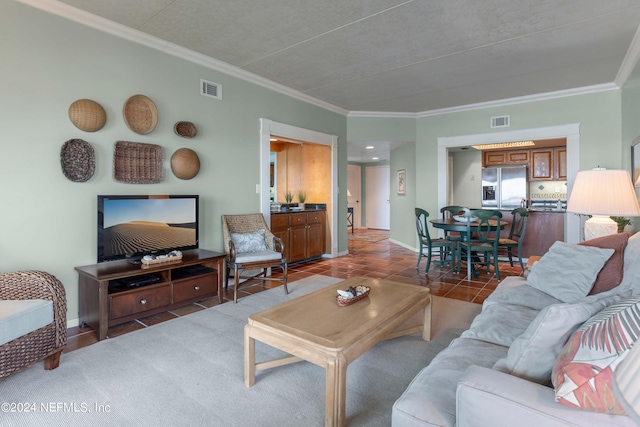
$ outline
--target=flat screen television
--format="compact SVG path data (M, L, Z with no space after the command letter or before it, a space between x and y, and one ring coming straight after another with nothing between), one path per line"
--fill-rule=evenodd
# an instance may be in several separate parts
M165 254L174 250L186 250L199 248L199 195L98 195L97 255L97 263L125 259L138 264L143 256Z

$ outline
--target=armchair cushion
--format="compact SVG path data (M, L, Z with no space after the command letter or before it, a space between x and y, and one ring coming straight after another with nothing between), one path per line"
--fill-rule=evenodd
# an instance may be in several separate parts
M282 254L279 252L267 250L263 250L265 251L242 253L238 253L235 260L235 263L240 264L244 263L257 262L269 261L274 260L278 260L282 258Z
M52 301L36 299L30 300L0 300L0 345L4 344L38 329L52 323L54 319L53 306Z
M260 252L268 250L265 237L265 229L261 229L254 232L246 233L230 233L230 236L235 246L237 253Z

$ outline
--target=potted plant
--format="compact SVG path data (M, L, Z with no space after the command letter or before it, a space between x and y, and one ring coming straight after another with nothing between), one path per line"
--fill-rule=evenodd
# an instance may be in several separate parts
M290 191L286 191L285 194L285 199L286 203L291 203L293 198L293 196L291 192Z
M298 194L298 199L299 201L298 206L302 209L306 208L305 207L306 193L304 190L299 190L297 194Z
M624 232L624 228L632 223L630 219L626 217L611 216L610 218L617 223L618 227L618 233Z

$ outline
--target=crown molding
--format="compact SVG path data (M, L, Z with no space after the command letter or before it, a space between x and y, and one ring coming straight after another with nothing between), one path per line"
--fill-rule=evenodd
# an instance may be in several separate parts
M270 80L224 62L144 33L138 30L122 25L58 1L54 0L15 0L21 3L70 20L77 23L165 53L196 64L246 81L336 113L347 116L347 110Z
M640 25L635 33L614 81L619 87L623 87L633 71L640 58Z
M351 111L348 113L348 117L371 118L410 118L414 119L417 118L419 113L403 112L387 112L365 111Z

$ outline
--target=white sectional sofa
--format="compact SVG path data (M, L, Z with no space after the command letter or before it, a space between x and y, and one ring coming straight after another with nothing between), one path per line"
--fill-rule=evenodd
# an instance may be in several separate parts
M517 277L507 277L483 304L482 311L473 321L470 328L457 338L417 375L394 405L392 411L392 427L440 426L478 427L521 426L635 426L633 420L625 415L614 415L564 406L555 401L555 392L551 382L551 372L561 351L572 334L587 320L613 304L618 305L640 291L640 236L636 233L618 253L622 277L620 284L612 289L593 295L577 297L571 303L561 289L575 277L593 274L592 268L599 274L600 266L587 256L570 257L563 263L570 267L577 264L576 271L560 271L546 270L554 261L552 250L540 260L540 274L533 276L539 265L534 266L528 279ZM564 245L563 250L567 248L576 249L576 245ZM546 281L542 287L545 291L539 289L541 279Z

